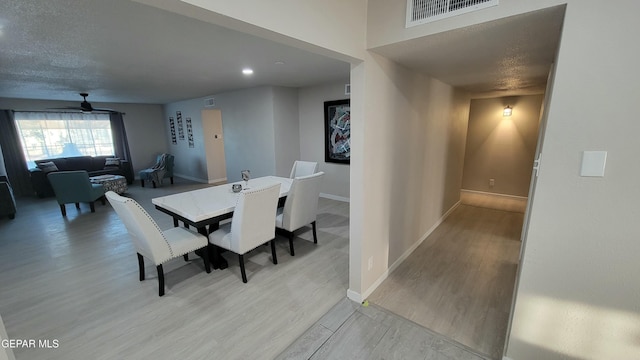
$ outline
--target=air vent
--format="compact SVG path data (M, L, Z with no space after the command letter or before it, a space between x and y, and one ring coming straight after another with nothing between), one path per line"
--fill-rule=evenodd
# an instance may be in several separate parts
M345 95L350 95L351 93L351 85L349 84L345 84Z
M470 12L498 5L498 0L407 0L407 12L406 27L410 27Z
M204 100L204 106L207 107L215 107L215 99L213 98L208 98Z

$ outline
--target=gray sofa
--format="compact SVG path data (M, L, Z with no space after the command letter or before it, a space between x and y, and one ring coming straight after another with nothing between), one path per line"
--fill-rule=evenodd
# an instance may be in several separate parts
M58 171L86 170L90 176L108 175L107 174L124 176L129 184L133 183L133 175L128 161L120 160L120 166L105 166L105 160L108 158L113 158L113 156L80 156L78 157L72 157L36 160L36 165L40 167L43 163L52 162L56 165ZM32 184L35 194L40 197L54 196L54 193L47 177L48 171L43 171L43 169L37 167L29 169Z

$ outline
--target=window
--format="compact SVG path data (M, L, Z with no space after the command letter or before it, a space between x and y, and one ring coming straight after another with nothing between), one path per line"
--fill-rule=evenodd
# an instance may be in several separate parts
M29 168L35 167L35 160L63 157L84 156L105 156L114 155L114 148L109 114L60 113L56 112L15 112L15 119L20 137L21 143Z

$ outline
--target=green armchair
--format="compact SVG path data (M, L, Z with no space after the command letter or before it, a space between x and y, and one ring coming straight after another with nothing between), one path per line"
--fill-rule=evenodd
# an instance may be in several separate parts
M66 211L65 204L70 203L75 203L77 210L80 202L86 202L90 204L91 212L95 212L95 208L94 203L97 199L101 199L103 206L106 202L104 195L105 193L103 185L99 184L93 184L90 182L88 172L83 170L76 171L66 171L52 172L47 175L53 189L61 210L62 216L66 216Z
M0 216L8 215L9 219L14 219L16 211L16 205L15 200L11 186L6 176L0 176Z

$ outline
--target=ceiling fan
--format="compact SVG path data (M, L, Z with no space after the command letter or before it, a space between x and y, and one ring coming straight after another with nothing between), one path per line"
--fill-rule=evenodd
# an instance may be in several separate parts
M90 95L87 93L79 93L79 95L83 97L83 101L81 102L79 107L73 107L57 108L60 109L79 110L83 112L84 113L90 113L95 111L115 113L119 111L117 111L112 109L104 108L95 108L85 99Z

